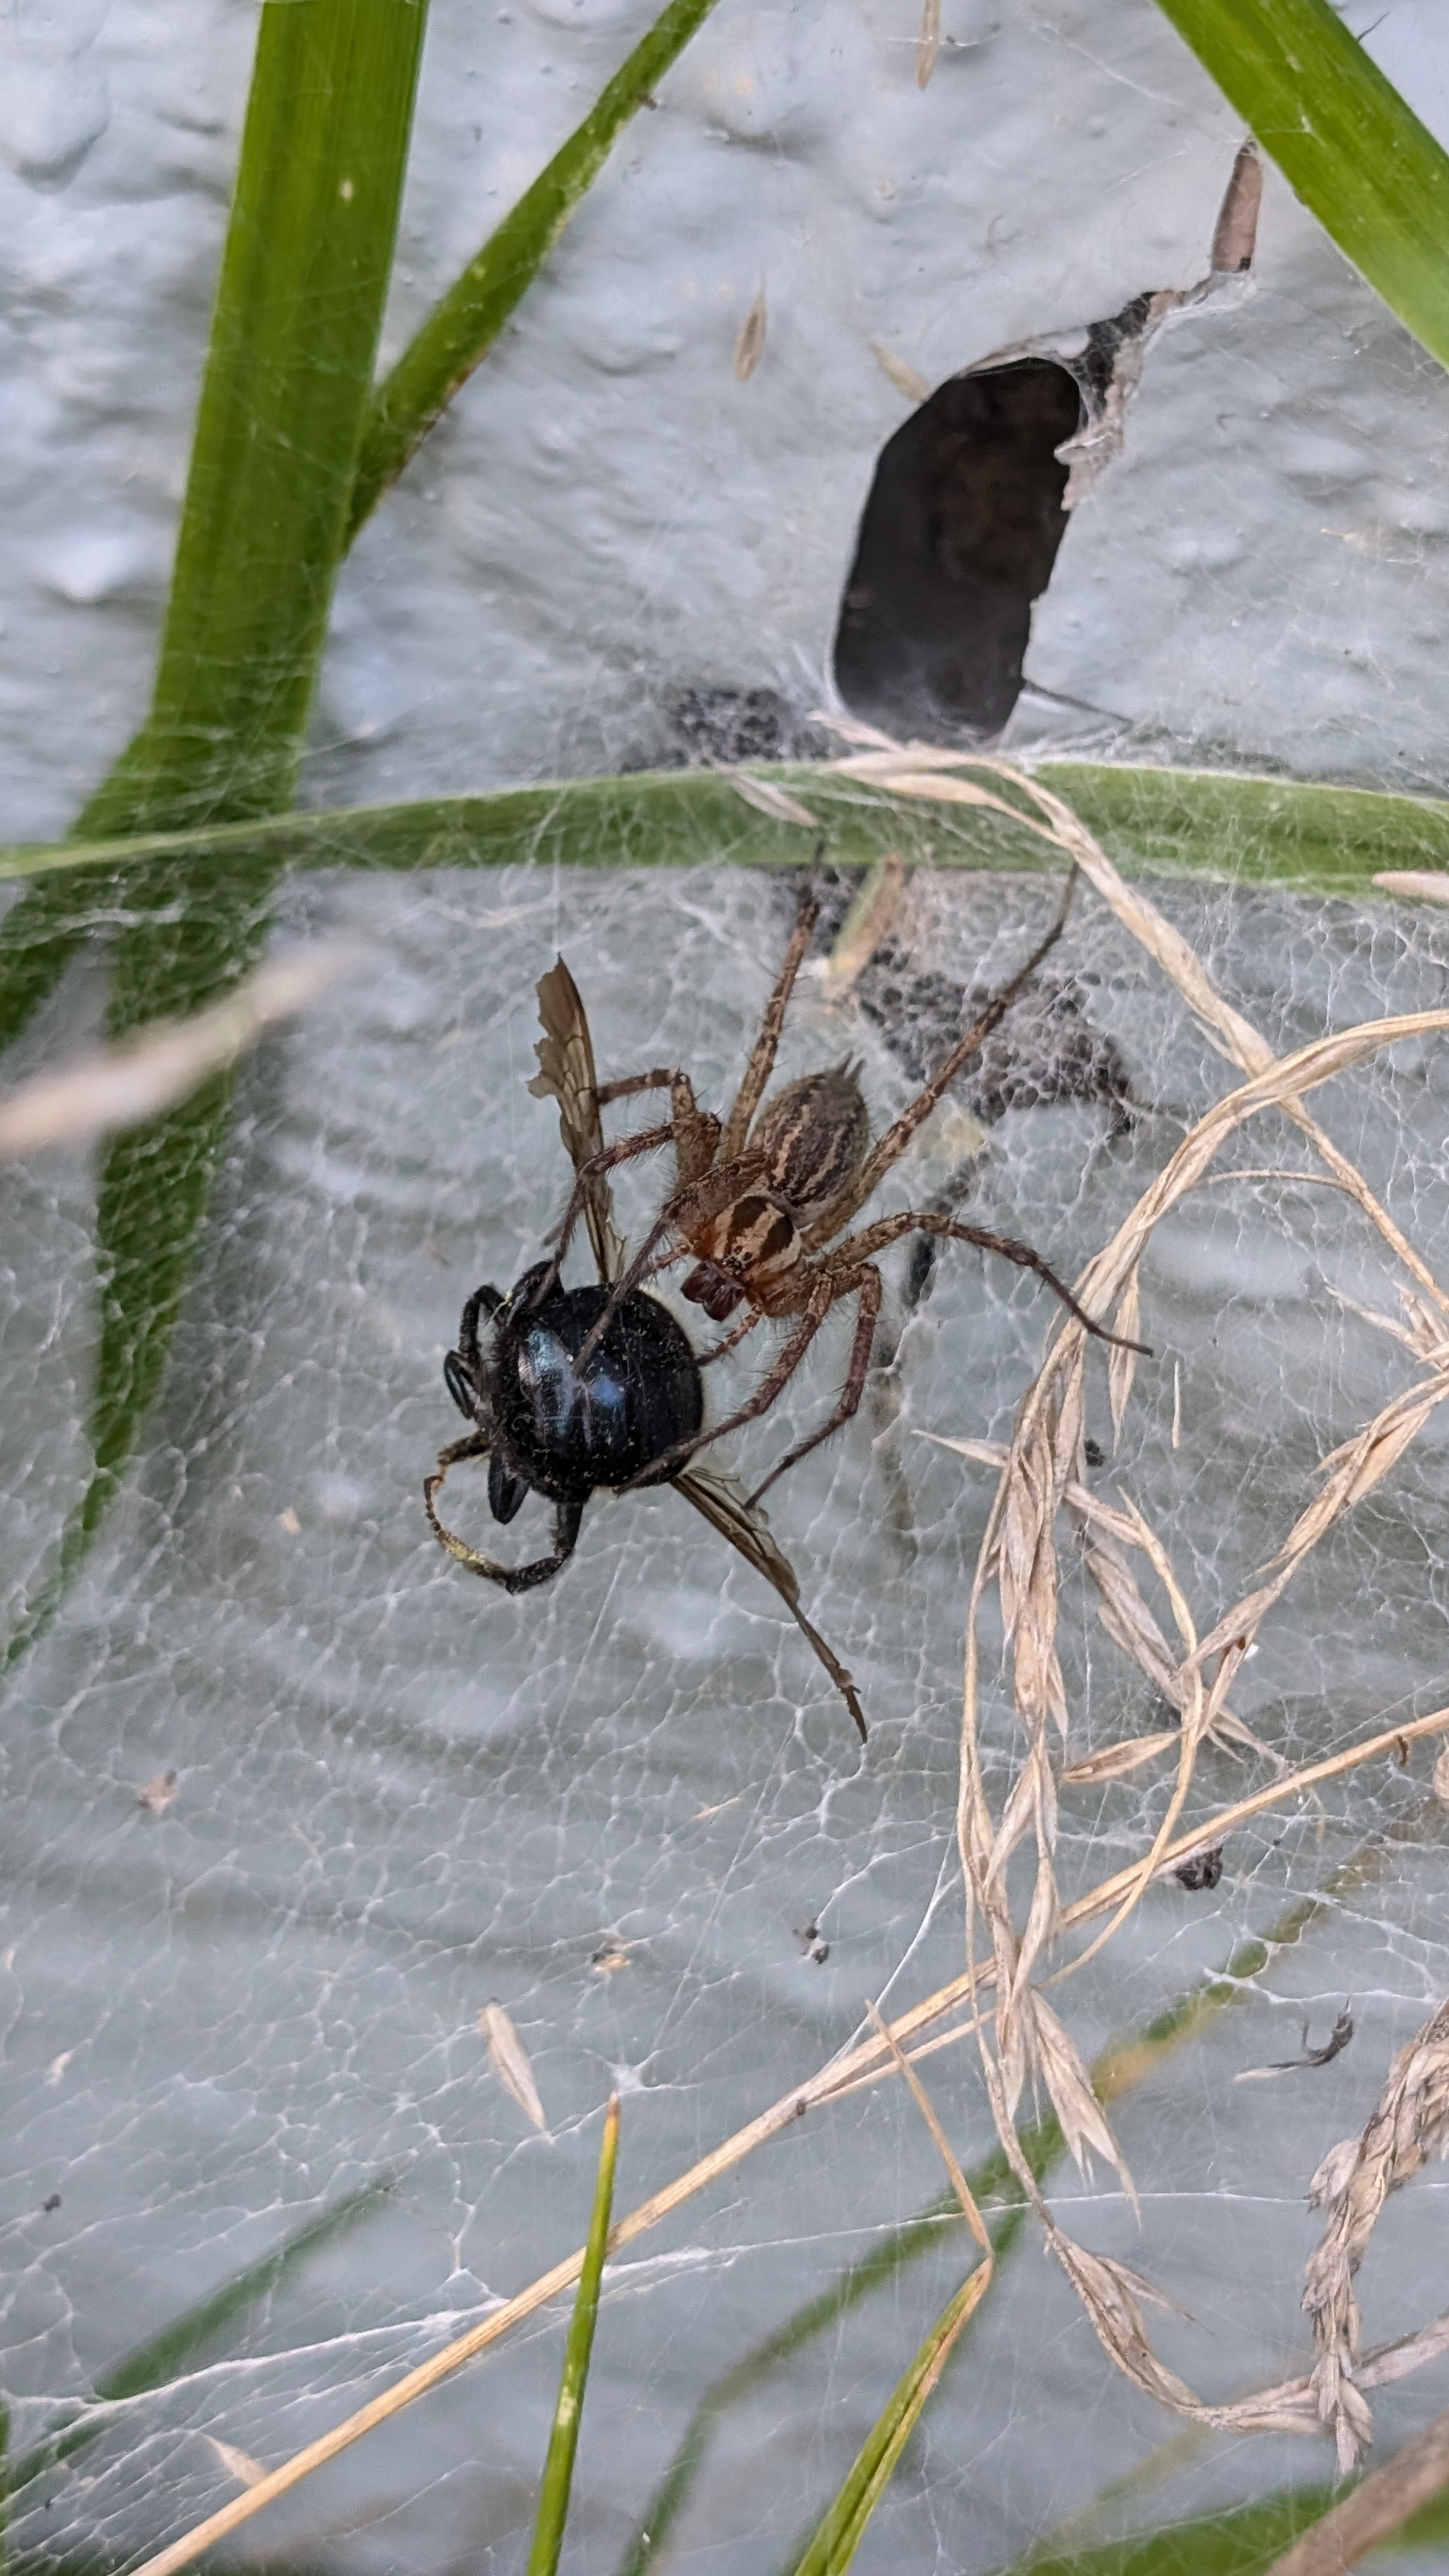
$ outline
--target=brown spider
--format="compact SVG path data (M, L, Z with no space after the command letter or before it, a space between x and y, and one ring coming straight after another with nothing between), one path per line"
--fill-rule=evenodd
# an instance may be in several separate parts
M605 1147L580 1166L551 1263L534 1302L551 1290L593 1183L629 1160L672 1144L677 1183L578 1356L581 1369L620 1300L646 1279L691 1254L695 1261L681 1292L719 1323L744 1305L743 1318L700 1359L703 1366L737 1346L763 1318L798 1319L757 1389L728 1419L679 1443L649 1465L651 1479L771 1409L833 1306L846 1296L859 1298L853 1347L841 1397L829 1421L789 1451L751 1496L750 1502L856 1414L865 1384L883 1289L874 1256L911 1232L969 1242L1039 1276L1093 1337L1142 1352L1088 1317L1070 1290L1036 1251L1012 1238L916 1209L883 1218L829 1247L869 1198L968 1061L980 1048L1062 933L1075 881L1074 870L1051 931L946 1055L924 1088L872 1147L868 1113L854 1068L845 1064L789 1082L763 1107L791 992L817 917L816 897L805 892L783 964L733 1105L724 1121L698 1106L689 1076L675 1067L658 1068L598 1086L599 1107L649 1090L669 1089L670 1119Z

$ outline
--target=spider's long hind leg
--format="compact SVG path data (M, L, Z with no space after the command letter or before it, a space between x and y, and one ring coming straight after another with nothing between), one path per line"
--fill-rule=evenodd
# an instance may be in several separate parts
M960 1072L982 1046L1063 933L1078 873L1073 865L1056 918L1047 933L1009 982L1000 988L975 1021L951 1049L921 1091L878 1140L862 1162L851 1182L805 1230L804 1241L808 1252L824 1246L861 1209Z
M944 1239L964 1241L1000 1257L1040 1278L1091 1337L1151 1358L1151 1346L1117 1335L1086 1312L1071 1290L1032 1247L987 1229L970 1226L927 1211L909 1211L881 1220L848 1238L831 1256L831 1261L868 1264L877 1254L908 1233L925 1233Z

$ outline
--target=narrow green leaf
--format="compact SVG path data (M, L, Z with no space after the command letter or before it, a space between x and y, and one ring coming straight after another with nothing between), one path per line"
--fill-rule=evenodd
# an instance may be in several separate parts
M795 2567L792 2576L842 2576L852 2561L871 2515L928 2400L938 2382L955 2341L980 2298L984 2285L984 2260L969 2275L927 2335L868 2436L841 2489Z
M425 0L265 0L151 709L145 725L80 818L81 844L274 814L290 803L335 581L393 253L426 10ZM103 1314L91 1433L95 1469L36 1592L24 1606L2 1657L10 1665L41 1635L93 1542L161 1378L225 1132L228 1086L223 1078L153 1126L115 1140L103 1160L98 1235ZM223 881L194 857L184 867L127 869L123 892L131 917L116 936L110 1035L202 1007L248 971L265 930L266 870ZM96 901L97 875L83 866L70 916L36 887L0 935L0 1032L14 1029L61 969Z
M592 2217L568 2336L558 2399L545 2463L534 2535L526 2576L555 2576L565 2531L580 2422L590 2364L611 2216L619 2126L619 2100L611 2098L605 2116Z
M104 790L112 833L274 811L290 803L340 556L394 248L426 11L425 0L266 0L211 331L151 717Z
M1158 0L1165 13L1330 236L1426 348L1449 365L1449 160L1326 0Z
M266 0L215 307L151 714L83 813L76 834L86 842L277 811L290 803L338 564L391 266L427 0ZM67 902L34 889L0 924L0 1046L9 1042L58 979L105 887L94 879Z
M691 770L559 782L456 798L298 814L106 841L0 849L0 880L63 873L92 865L210 859L259 885L281 865L396 869L524 865L639 867L705 864L800 866L809 857L809 836L750 807L719 773ZM1286 780L1149 767L1060 762L1043 764L1036 774L1070 800L1127 873L1154 871L1353 898L1376 897L1373 878L1384 870L1449 871L1449 802ZM1039 842L972 808L905 807L828 771L796 766L768 770L817 815L834 861L863 866L894 847L912 864L1046 870L1061 863Z
M208 2344L259 2302L280 2292L311 2256L377 2211L394 2187L395 2175L387 2170L320 2211L269 2252L246 2266L101 2372L95 2383L95 2403L114 2403L161 2387L182 2374ZM100 2426L82 2423L47 2439L15 2461L8 2477L8 2493L13 2493L96 2438Z
M1345 2490L1323 2484L1285 2490L1240 2506L1068 2554L1029 2553L996 2576L1263 2576L1285 2549L1318 2519Z
M19 1613L0 1658L0 1670L13 1666L43 1634L89 1550L119 1486L145 1415L159 1387L227 1129L232 1076L223 1073L159 1119L112 1139L102 1153L96 1227L100 1275L100 1324L89 1432L93 1469L40 1582ZM230 987L255 959L265 935L271 872L201 892L186 884L199 873L192 863L136 870L126 887L138 920L118 941L110 1021L117 1035L147 1019L186 1015Z
M530 286L618 138L708 14L715 0L672 0L600 95L596 104L434 308L379 389L365 426L351 503L349 537L364 523L463 383L473 373Z

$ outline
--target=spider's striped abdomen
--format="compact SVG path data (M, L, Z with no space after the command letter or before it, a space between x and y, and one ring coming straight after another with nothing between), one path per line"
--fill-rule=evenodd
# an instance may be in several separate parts
M869 1117L854 1067L844 1064L802 1078L784 1087L761 1111L749 1140L749 1151L765 1158L764 1186L787 1205L797 1220L806 1221L836 1198L850 1181L870 1146Z

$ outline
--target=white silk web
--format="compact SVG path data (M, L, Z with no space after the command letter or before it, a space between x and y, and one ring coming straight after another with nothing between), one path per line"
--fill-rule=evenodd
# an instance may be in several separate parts
M872 1730L866 1750L778 1600L673 1495L595 1501L567 1573L514 1603L446 1561L421 1521L420 1477L456 1425L438 1370L467 1290L536 1259L569 1182L552 1105L531 1099L537 977L562 948L587 1002L601 1074L683 1060L715 1103L738 1076L792 913L780 881L709 867L689 874L330 876L293 883L285 928L360 933L374 965L243 1074L235 1142L145 1458L59 1625L8 1690L4 2381L19 2453L70 2422L94 2437L15 2503L19 2545L135 2558L290 2453L580 2241L604 2096L624 2092L620 2208L639 2203L860 2035L867 1998L903 2012L965 1966L955 1819L964 1606L996 1479L937 1439L1003 1443L1058 1317L1045 1290L962 1246L945 1249L914 1318L890 1273L898 1358L854 1426L769 1498L808 1610L857 1675ZM1229 1836L1215 1887L1155 1881L1115 1941L1050 2000L1088 2061L1230 1961L1241 1990L1112 2106L1142 2221L1107 2168L1051 2167L1046 2198L1072 2239L1141 2270L1182 2309L1152 2329L1161 2360L1217 2405L1310 2368L1302 2267L1319 2229L1303 2198L1324 2151L1368 2118L1395 2053L1449 1986L1432 1740L1279 1802ZM1401 1317L1395 1261L1279 1113L1268 1111L1154 1232L1142 1268L1143 1361L1114 1453L1103 1358L1086 1359L1092 1491L1146 1515L1206 1633L1285 1540L1324 1458L1417 1377L1419 1363L1361 1310ZM893 2078L798 2122L619 2259L606 2303L580 2461L579 2564L614 2569L698 2402L767 2337L941 2191L935 2150ZM1326 2446L1178 2428L1111 2370L1060 2272L1020 2253L1005 2266L871 2540L884 2565L992 2567L1149 2460L1139 2520L1327 2474ZM1395 1466L1309 1555L1232 1680L1231 1707L1270 1755L1202 1749L1181 1831L1300 1765L1432 1710L1442 1697L1444 1419L1432 1412ZM975 1163L967 1214L1035 1243L1069 1278L1109 1239L1195 1119L1236 1082L1153 959L1084 887L1059 956L1084 1013L1128 1067L1133 1123L1099 1100L1008 1110ZM529 2515L559 2346L539 2322L270 2513L243 2545L313 2566L511 2564ZM661 2565L758 2570L825 2501L968 2256L961 2228L931 2220L913 2257L791 2359L726 2386ZM1275 1055L1384 1014L1441 1007L1445 932L1429 914L1161 884L1152 897ZM89 1345L85 1173L59 1156L7 1181L5 1412L29 1472L6 1503L6 1564L33 1573L75 1488ZM1418 1036L1317 1092L1313 1111L1432 1265L1445 1201L1444 1040ZM339 2194L386 2172L379 2206L190 2358L174 2385L94 2407L116 2359ZM917 874L897 934L910 965L967 985L999 983L1051 918L1050 879ZM1062 1524L1060 1634L1070 1762L1177 1720L1098 1619L1099 1597ZM1149 1850L1171 1785L1161 1765L1061 1789L1055 1868L1064 1905ZM1359 2278L1368 2345L1428 2323L1438 2184L1431 2171L1390 2204ZM804 981L780 1071L858 1054L878 1124L910 1095L890 1025ZM984 1784L998 1813L1024 1745L987 1603L980 1716ZM849 1333L835 1318L787 1402L734 1454L765 1463L829 1404ZM994 2142L972 2040L922 2066L963 2163ZM958 1171L973 1138L956 1103L890 1178L883 1205L920 1203ZM496 1999L526 2050L549 2129L539 2135L495 2072L480 2015ZM1442 2364L1372 2399L1384 2446L1438 2403ZM1234 2075L1321 2043L1349 1997L1355 2037L1331 2062L1239 2087ZM655 1164L619 1184L619 1218L637 1236L663 1182ZM479 1469L449 1483L454 1526L490 1530Z

